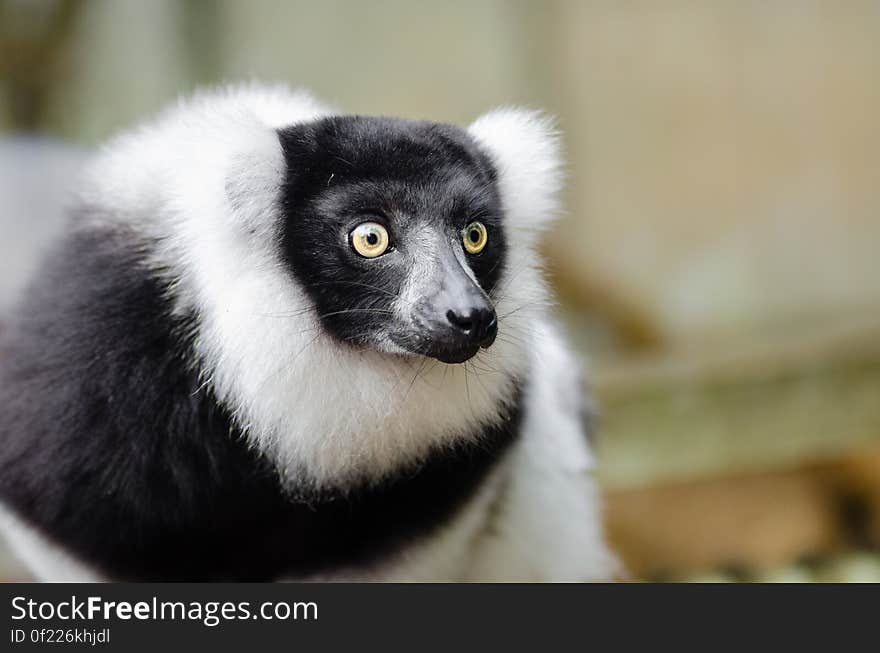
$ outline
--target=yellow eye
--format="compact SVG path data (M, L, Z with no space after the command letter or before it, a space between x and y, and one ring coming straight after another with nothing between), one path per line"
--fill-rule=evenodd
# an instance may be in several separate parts
M477 254L485 248L488 238L488 233L486 228L481 222L475 221L466 226L462 233L463 243L466 251L471 254Z
M362 256L368 258L375 258L385 253L389 246L389 235L386 229L380 224L371 222L366 222L357 226L351 233L351 243L356 252Z

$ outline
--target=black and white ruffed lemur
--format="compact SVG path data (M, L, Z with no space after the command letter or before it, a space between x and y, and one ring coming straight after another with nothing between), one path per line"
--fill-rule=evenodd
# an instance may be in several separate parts
M518 109L493 110L464 129L431 122L337 114L305 93L250 84L202 93L108 143L86 168L70 210L69 225L22 298L3 340L0 378L0 523L16 551L39 578L50 580L603 580L615 575L616 563L603 542L578 366L551 320L535 242L556 213L561 161L555 133L542 115Z

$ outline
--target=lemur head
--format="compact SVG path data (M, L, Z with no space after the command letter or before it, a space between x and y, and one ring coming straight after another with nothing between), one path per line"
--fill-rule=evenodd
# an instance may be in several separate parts
M387 353L425 355L447 363L460 363L473 357L481 347L488 348L496 338L498 321L493 301L506 262L507 250L504 221L494 165L465 131L441 124L343 115L285 128L279 133L288 173L281 194L283 217L281 232L283 258L314 304L324 329L336 339L360 347L370 347Z

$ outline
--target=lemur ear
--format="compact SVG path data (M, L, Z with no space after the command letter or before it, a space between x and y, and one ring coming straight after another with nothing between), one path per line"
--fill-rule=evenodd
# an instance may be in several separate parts
M559 210L558 194L562 184L562 156L559 136L552 119L540 112L516 108L500 108L483 115L470 125L468 131L490 158L496 167L502 200L508 222L514 229L536 237L554 220Z
M285 173L284 158L278 132L262 125L243 130L237 134L227 170L225 182L226 197L234 221L253 234L265 233L274 227L277 210L277 200Z

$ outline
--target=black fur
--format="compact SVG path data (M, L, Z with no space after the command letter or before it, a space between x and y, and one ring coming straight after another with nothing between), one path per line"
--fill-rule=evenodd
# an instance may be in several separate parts
M484 292L492 295L503 271L507 249L494 167L465 131L448 125L391 118L336 116L283 129L279 135L289 171L281 197L285 217L282 230L283 253L289 266L314 302L328 331L344 342L370 345L385 334L406 350L444 357L449 342L436 340L445 334L447 306L416 306L411 320L401 322L389 311L411 266L412 257L425 255L416 236L426 228L444 234L446 251L432 253L448 257L451 270L457 265L451 258L452 247L461 249L461 231L475 219L485 224L489 232L488 244L481 253L466 258ZM355 226L366 221L379 222L390 232L392 249L380 258L366 259L352 251L348 235ZM448 300L439 296L450 279L438 275L434 291L426 293L423 302ZM426 332L435 325L434 340L426 343ZM469 353L472 357L480 342Z
M520 417L515 409L501 425L481 434L479 445L435 452L417 469L402 470L379 485L358 487L347 494L294 499L281 488L273 465L245 445L226 411L200 388L190 348L193 320L170 316L163 286L143 265L148 244L123 230L77 231L51 256L7 336L5 358L0 361L0 496L15 512L86 562L116 579L265 580L324 572L345 566L371 564L444 523L463 505L516 436ZM312 173L323 175L325 168L315 166Z

